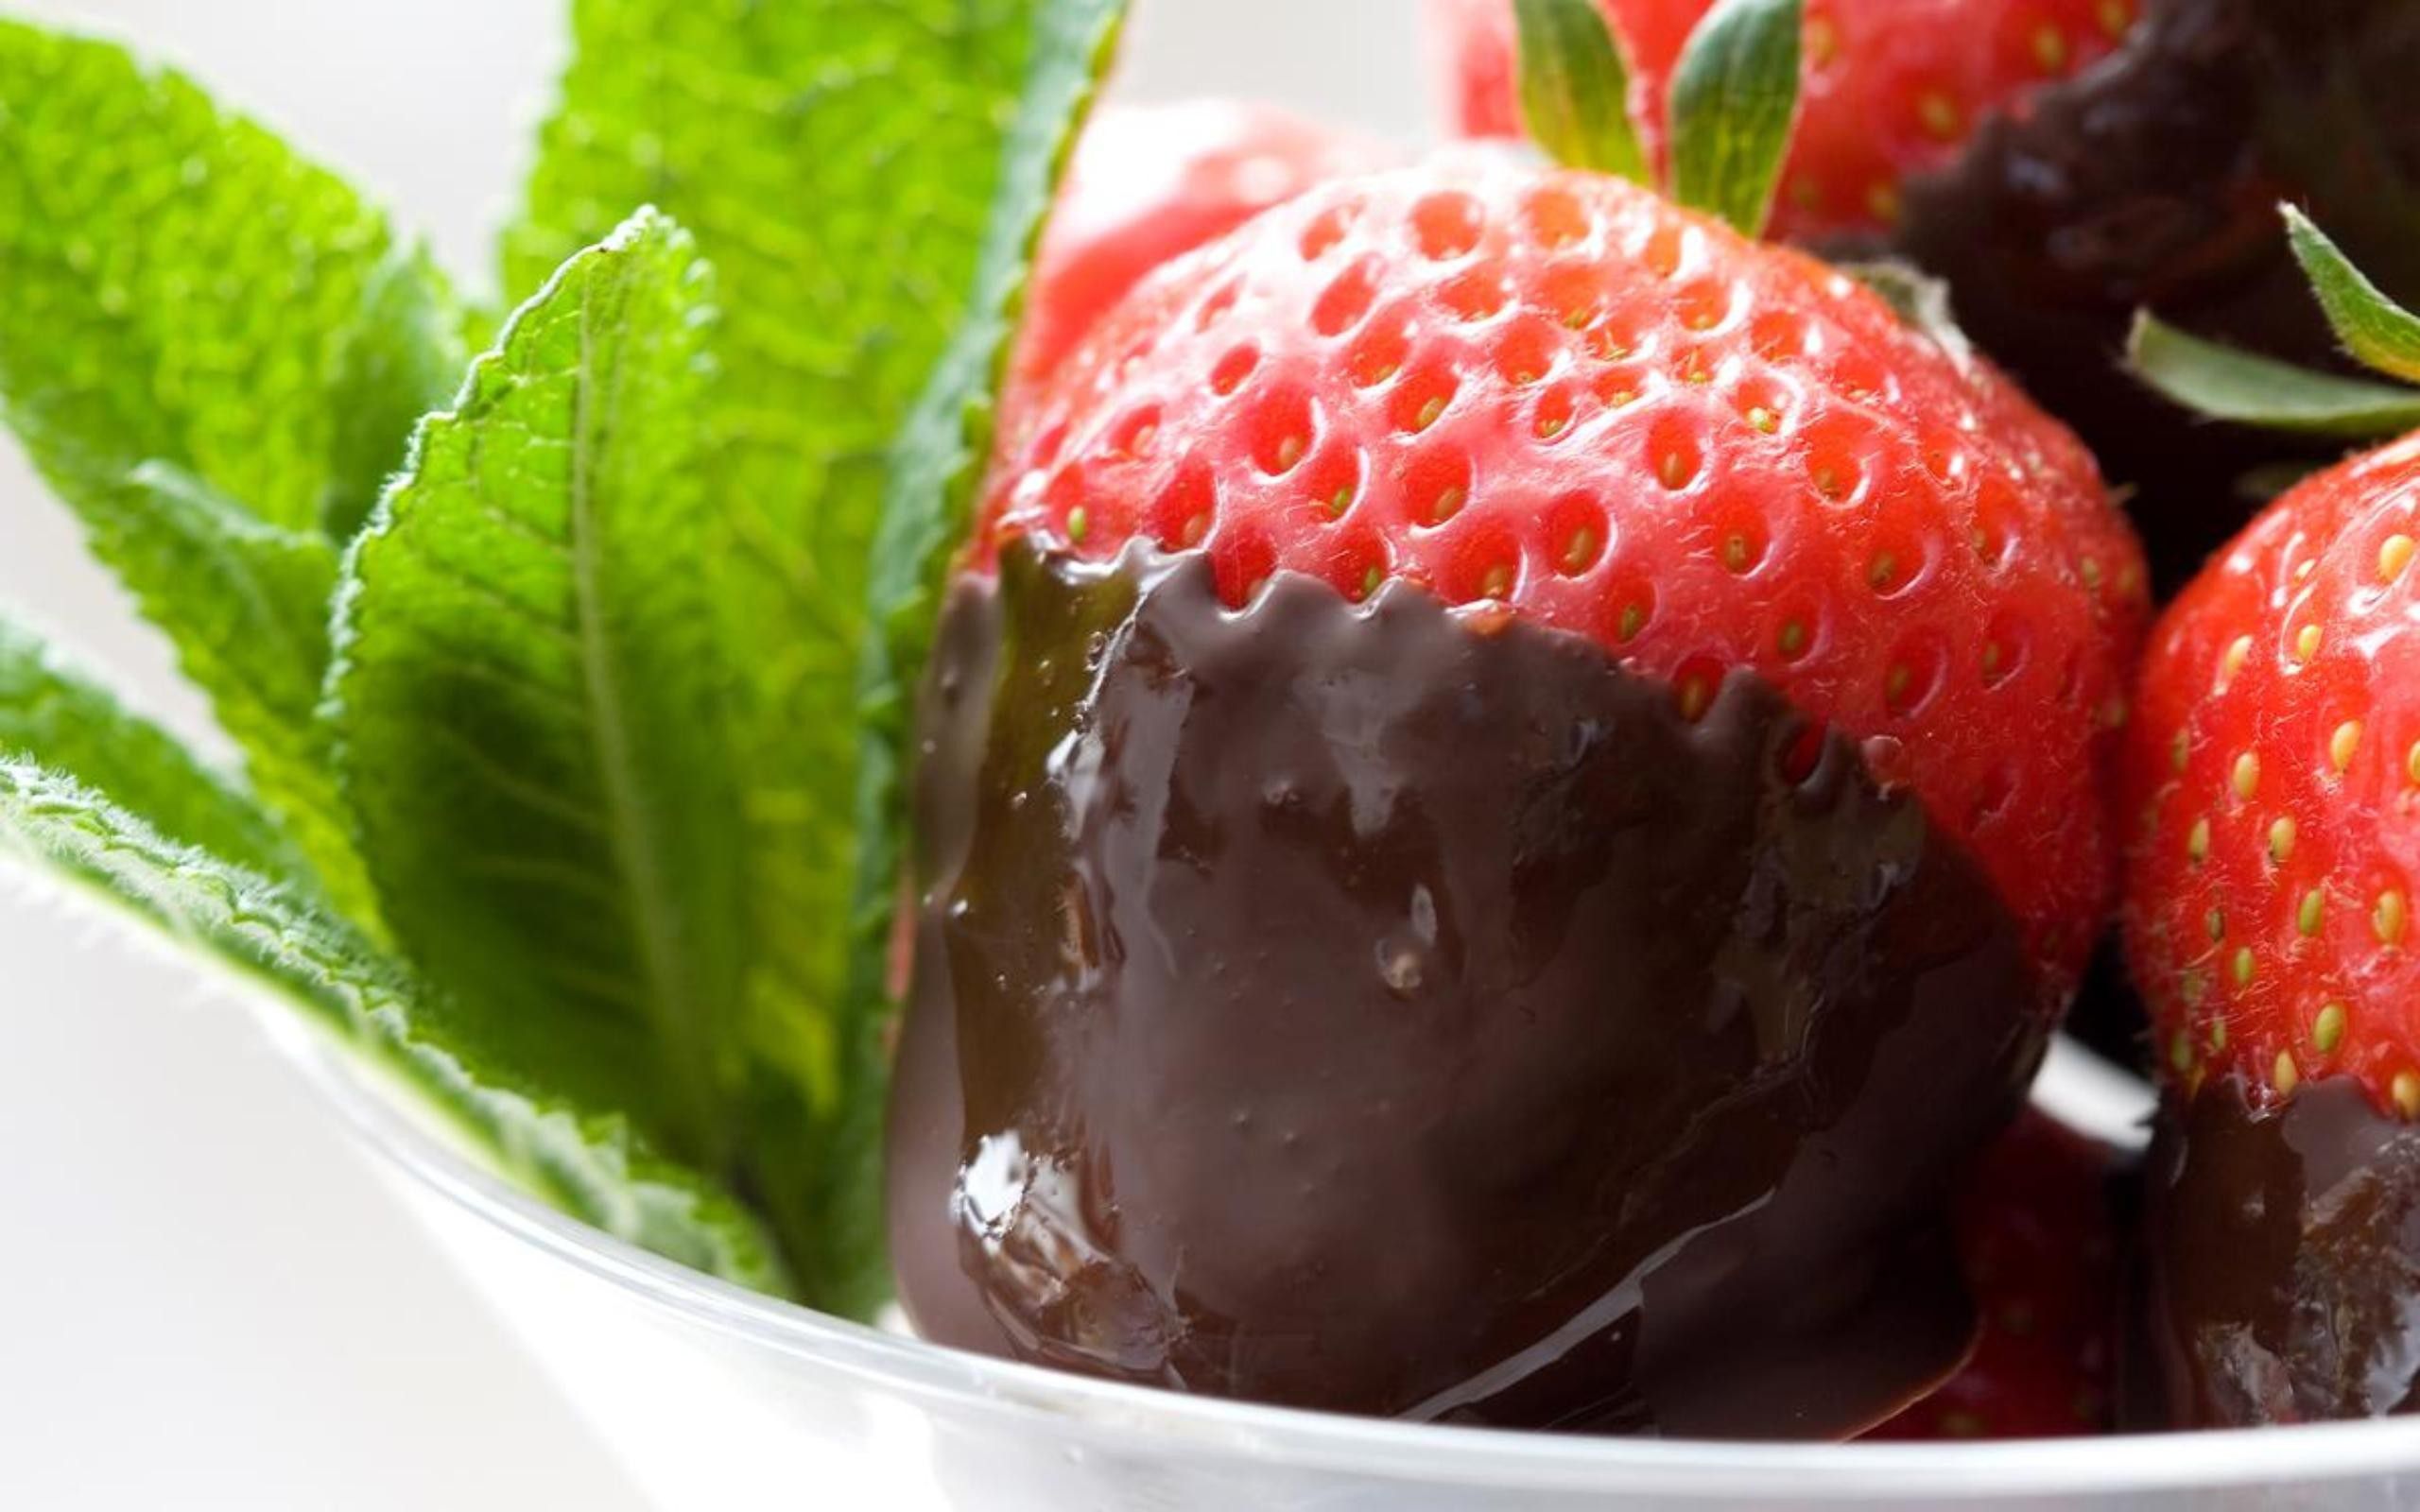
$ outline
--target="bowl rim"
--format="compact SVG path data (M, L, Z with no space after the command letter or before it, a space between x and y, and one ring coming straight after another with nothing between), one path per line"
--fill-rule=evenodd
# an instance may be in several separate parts
M1963 1443L1773 1443L1596 1437L1371 1418L1215 1399L1087 1378L950 1349L759 1294L650 1253L551 1208L492 1172L367 1080L344 1051L322 1041L292 1048L306 1078L379 1160L465 1215L666 1315L772 1354L796 1358L929 1407L980 1415L1132 1454L1153 1447L1183 1455L1244 1456L1258 1464L1443 1486L1686 1496L1785 1495L1799 1503L1969 1495L2126 1494L2420 1474L2420 1418L2188 1433Z

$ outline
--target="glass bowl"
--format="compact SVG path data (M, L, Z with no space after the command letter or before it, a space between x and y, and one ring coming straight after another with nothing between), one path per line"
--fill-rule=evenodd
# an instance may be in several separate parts
M2381 1508L2420 1506L2420 1418L2187 1435L1962 1445L1767 1445L1586 1438L1372 1420L1219 1401L1086 1380L950 1350L754 1295L631 1248L507 1187L405 1108L385 1098L326 1044L280 1036L375 1160L374 1164L648 1495L667 1512L843 1507L905 1512L1226 1512L1262 1508L1326 1512L1457 1512L1625 1507L1739 1508L1865 1506L2124 1508L2208 1507ZM2082 1051L2062 1045L2046 1070L2036 1100L2104 1139L2135 1140L2149 1098L2140 1086Z

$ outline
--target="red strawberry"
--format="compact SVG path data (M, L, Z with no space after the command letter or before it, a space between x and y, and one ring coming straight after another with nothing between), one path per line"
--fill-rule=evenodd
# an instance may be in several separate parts
M2420 866L2420 658L2413 558L2420 535L2420 437L2409 438L2310 478L2277 501L2179 598L2160 625L2143 672L2142 720L2127 753L2127 793L2136 813L2124 920L2131 959L2152 1012L2166 1087L2151 1166L2152 1343L2180 1425L2238 1425L2411 1412L2420 1405L2411 1318L2420 1278L2420 981L2410 914Z
M1259 103L1208 99L1156 106L1109 106L1097 112L1074 153L1043 243L1012 369L1013 383L1020 388L1052 370L1099 318L1151 270L1323 180L1391 165L1396 156L1386 144Z
M2126 750L2124 798L2134 813L2125 913L2128 953L2154 1022L2165 1085L2147 1177L2148 1339L2179 1424L2238 1425L2420 1412L2420 1016L2410 909L2420 867L2420 642L2413 564L2420 543L2420 435L2412 435L2311 476L2273 503L2178 599L2161 621L2142 674L2142 720ZM2406 428L2420 415L2420 391L2318 376L2203 342L2146 317L2131 344L2135 372L2166 396L2236 419L2356 435ZM2420 318L2393 301L2311 220L2287 206L2287 239L2344 352L2385 378L2420 384Z
M2274 503L2166 612L2143 667L2139 713L2127 756L2129 812L2135 816L2125 923L2131 957L2154 1019L2161 1060L2183 1091L2230 1073L2248 1085L2256 1106L2274 1107L2315 1077L2355 1077L2379 1109L2420 1117L2420 956L2410 948L2412 895L2420 868L2420 634L2413 633L2413 541L2420 537L2420 438L2411 438L2311 478Z
M2109 1432L2120 1280L2116 1231L2109 1193L2114 1160L2111 1151L2038 1112L2029 1112L1985 1153L1960 1211L1960 1249L1982 1321L1975 1354L1955 1377L1868 1436L1890 1439L2049 1437Z
M2078 73L2111 51L2136 22L2137 0L1807 0L1803 114L1775 210L1775 233L1804 240L1888 228L1897 220L1903 182L1948 164L1984 120L2022 110L2033 87ZM1428 0L1429 24L1458 127L1470 136L1519 135L1513 76L1514 47L1510 0ZM1660 136L1667 88L1685 41L1713 0L1601 0L1634 72L1634 112L1652 138Z
M1758 247L1633 186L1574 172L1545 176L1478 160L1321 187L1149 282L1080 348L1002 441L984 505L978 567L1008 535L1100 561L1135 539L1210 553L1229 601L1240 604L1277 568L1312 574L1357 601L1391 579L1415 583L1476 612L1508 612L1586 636L1701 708L1728 669L1753 668L1809 714L1866 740L1867 760L1886 781L1907 782L1985 864L2063 992L2096 932L2112 874L2095 776L2146 602L2137 549L2081 447L1980 361L1952 355L1846 277L1792 252Z

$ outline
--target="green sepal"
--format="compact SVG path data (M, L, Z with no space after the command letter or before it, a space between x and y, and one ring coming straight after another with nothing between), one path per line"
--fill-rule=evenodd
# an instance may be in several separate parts
M2194 336L2145 312L2138 314L2128 342L2127 361L2138 377L2160 394L2208 418L2289 432L2359 439L2395 434L2420 426L2420 391L2367 380L2317 372Z
M1642 183L1651 183L1651 169L1630 109L1630 80L1623 56L1596 0L1514 0L1518 60L1518 93L1530 136L1552 158L1564 165L1606 173Z
M1802 0L1720 0L1691 33L1675 70L1668 107L1672 198L1682 204L1716 215L1748 236L1760 235L1768 219L1797 116L1800 89Z
M2377 372L2407 382L2420 382L2420 318L2387 296L2299 209L2290 204L2281 207L2292 250L2304 270L2336 336L2351 357Z

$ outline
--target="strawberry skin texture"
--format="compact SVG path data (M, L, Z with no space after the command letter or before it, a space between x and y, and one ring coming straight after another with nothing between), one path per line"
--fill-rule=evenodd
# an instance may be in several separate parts
M1163 264L1324 180L1394 165L1398 155L1383 141L1331 127L1265 103L1203 98L1164 105L1105 107L1095 113L1071 160L1040 249L1011 371L1013 384L1026 387L1057 366L1099 318L1141 279Z
M1777 198L1774 234L1806 241L1889 229L1897 219L1903 182L1949 164L1980 123L1998 113L2021 112L2031 89L2085 69L2118 45L2136 20L2139 0L1807 0L1802 114ZM1490 137L1521 135L1514 82L1515 47L1509 0L1426 0L1431 46L1456 128L1465 135ZM1633 112L1660 158L1668 82L1691 29L1711 7L1711 0L1600 0L1633 71Z
M2420 436L2362 455L2307 480L2274 503L2176 600L2153 631L2125 764L2130 860L2125 922L2130 958L2152 1015L2160 1061L2172 1082L2190 1093L2212 1073L2238 1073L2257 1106L2275 1106L2304 1079L2335 1074L2356 1076L2380 1108L2420 1115L2420 980L2408 920L2420 863L2420 620L2411 564L2420 527Z
M2109 1190L2116 1162L2111 1151L2037 1111L2029 1110L1986 1151L1976 1169L1958 1215L1961 1256L1980 1318L1977 1346L1968 1365L1936 1390L1866 1436L1898 1440L2050 1437L2106 1433L2113 1427L2113 1383L2121 1288L2117 1225Z
M999 439L970 565L983 571L1005 536L1102 561L1132 541L1209 553L1227 601L1239 605L1281 567L1319 577L1357 601L1391 579L1419 584L1482 625L1512 614L1592 639L1632 669L1669 681L1685 712L1703 707L1729 670L1753 670L1812 718L1858 736L1878 779L1911 785L1936 819L1978 855L2023 927L2053 997L2063 997L2106 907L2115 865L2099 790L2146 610L2139 552L2082 447L1979 360L1954 356L1846 277L1796 252L1758 246L1633 185L1470 153L1409 170L1322 185L1153 276L1092 335Z

